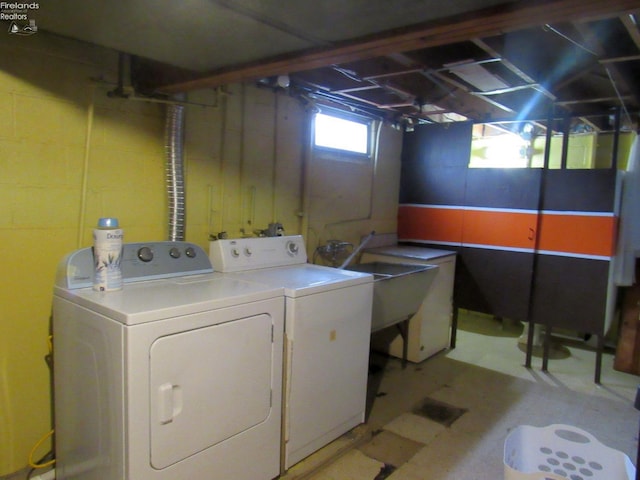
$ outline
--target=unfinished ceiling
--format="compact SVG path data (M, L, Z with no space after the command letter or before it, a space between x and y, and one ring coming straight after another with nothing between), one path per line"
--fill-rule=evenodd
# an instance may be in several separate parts
M132 60L133 83L141 94L160 95L213 87L239 81L254 81L270 88L278 88L277 76L287 76L289 90L313 101L327 101L358 111L406 124L466 120L507 124L528 119L544 126L552 105L556 116L567 119L565 126L599 131L611 129L617 119L628 128L635 128L640 100L640 33L636 21L640 12L640 0L557 0L535 1L475 0L324 0L285 2L278 0L216 0L152 1L57 0L54 8L43 5L36 14L39 29L116 49Z

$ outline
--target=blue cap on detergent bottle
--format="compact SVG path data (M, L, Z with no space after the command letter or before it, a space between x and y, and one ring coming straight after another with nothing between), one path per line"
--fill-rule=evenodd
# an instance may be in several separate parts
M118 219L116 218L109 217L105 217L103 218L99 218L98 223L98 228L118 228L119 226Z

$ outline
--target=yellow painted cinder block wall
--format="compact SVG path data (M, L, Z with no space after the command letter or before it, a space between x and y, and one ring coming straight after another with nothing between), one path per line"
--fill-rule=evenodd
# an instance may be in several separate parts
M250 235L267 228L270 222L281 222L289 234L300 233L301 162L303 137L300 125L307 121L307 115L296 100L281 92L244 85L232 85L216 91L201 91L188 94L190 104L186 110L185 162L188 177L207 178L206 182L187 188L187 201L189 230L198 232L198 238L206 240L210 234L215 235L224 231L231 237Z
M164 144L165 105L106 97L117 81L117 52L40 33L27 37L7 36L0 45L0 233L3 256L0 295L0 477L24 468L32 446L51 428L51 395L46 357L53 287L57 263L68 252L91 245L91 230L100 216L116 216L125 230L125 242L165 240L168 232ZM395 231L400 165L400 132L384 126L380 133L384 145L374 163L358 166L318 160L308 151L308 124L311 113L289 94L237 83L221 89L189 93L185 114L186 239L207 248L209 235L225 231L232 237L250 235L274 221L283 223L288 234L304 233L312 250L318 243L335 236L354 242L371 230ZM44 455L51 444L45 443L34 457Z
M0 309L0 476L25 467L30 449L51 427L49 371L44 359L47 354L52 292L57 262L68 252L91 244L91 230L98 216L117 216L125 227L128 240L164 238L163 151L163 107L109 99L105 95L110 86L94 80L101 79L112 82L116 77L117 53L39 34L29 37L6 36L0 47L0 232L4 254ZM46 447L35 456L46 453Z

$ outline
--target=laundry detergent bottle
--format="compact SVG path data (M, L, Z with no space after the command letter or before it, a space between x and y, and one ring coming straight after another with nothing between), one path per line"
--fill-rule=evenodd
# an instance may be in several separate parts
M121 261L123 246L123 230L119 228L118 220L115 218L100 218L98 222L97 228L93 230L93 237L94 243L93 247L94 269L93 289L97 291L112 291L122 289L122 283Z

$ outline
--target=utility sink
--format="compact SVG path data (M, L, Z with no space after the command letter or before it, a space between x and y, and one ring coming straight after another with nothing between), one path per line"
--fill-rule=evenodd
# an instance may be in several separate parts
M423 301L439 268L437 265L406 264L399 263L369 262L344 267L348 270L374 274L374 287L372 333L387 327L407 320L417 312Z

